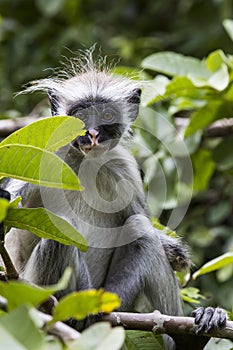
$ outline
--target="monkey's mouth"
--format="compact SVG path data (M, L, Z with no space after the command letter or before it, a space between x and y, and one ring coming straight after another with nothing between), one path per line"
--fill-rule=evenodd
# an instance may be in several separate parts
M84 155L86 155L89 153L90 153L96 156L100 155L104 152L108 150L110 145L110 140L105 141L100 143L96 140L96 142L89 143L81 142L81 140L77 139L74 141L73 141L72 145Z

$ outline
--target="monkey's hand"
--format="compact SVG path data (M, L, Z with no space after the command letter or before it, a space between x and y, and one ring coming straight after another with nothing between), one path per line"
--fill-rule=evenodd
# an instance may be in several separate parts
M225 311L219 307L215 308L211 307L203 308L204 307L200 307L193 311L191 316L195 317L195 322L198 326L196 330L196 334L201 334L205 332L210 334L213 330L224 327L226 324L227 319L227 315Z
M175 239L164 234L160 234L160 239L164 249L169 262L173 269L173 270L177 271L181 271L191 267L192 263L189 257L189 253L187 247L184 245L180 244L178 239Z

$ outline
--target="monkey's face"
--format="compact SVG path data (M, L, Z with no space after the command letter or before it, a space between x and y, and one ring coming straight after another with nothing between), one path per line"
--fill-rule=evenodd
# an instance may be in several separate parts
M116 146L122 135L127 125L122 123L122 108L118 104L114 103L95 103L86 101L84 106L80 103L73 107L73 109L69 111L70 115L77 117L83 121L87 130L85 136L80 136L73 141L73 146L80 150L84 154L86 154L92 150L97 154L107 150Z

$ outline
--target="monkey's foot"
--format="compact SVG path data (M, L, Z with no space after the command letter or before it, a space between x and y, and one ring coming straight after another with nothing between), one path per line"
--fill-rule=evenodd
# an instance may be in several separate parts
M198 326L196 330L196 334L201 334L205 332L210 333L214 330L225 326L226 324L227 319L227 315L225 311L223 309L219 308L208 307L206 308L200 307L198 308L192 312L192 316L195 317L195 322Z

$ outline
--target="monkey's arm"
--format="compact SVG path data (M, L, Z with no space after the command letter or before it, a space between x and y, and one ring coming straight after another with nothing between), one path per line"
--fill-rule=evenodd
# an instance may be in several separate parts
M175 271L181 271L191 267L192 266L192 262L189 256L189 251L186 245L181 243L180 239L173 238L167 235L156 230L155 234L158 234L159 236L167 257L170 264Z
M34 193L40 190L38 186L19 180L13 179L6 179L1 186L1 188L9 192L11 196L11 198L13 201L16 197L21 196L22 198L22 206L25 204L32 195Z

